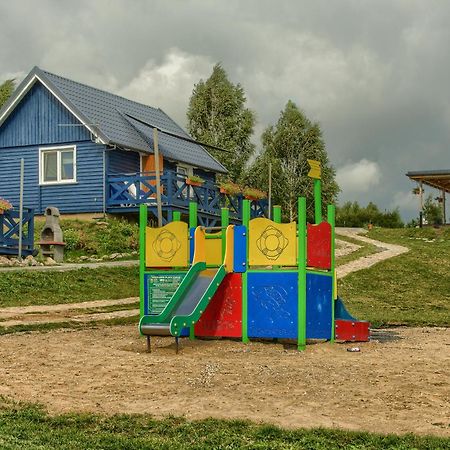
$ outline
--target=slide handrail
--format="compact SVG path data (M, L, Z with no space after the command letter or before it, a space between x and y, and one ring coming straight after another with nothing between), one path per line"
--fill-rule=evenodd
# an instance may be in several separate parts
M170 316L171 312L176 308L183 296L189 287L192 283L197 277L200 272L206 269L206 262L200 262L193 265L186 274L170 300L165 307L159 314L155 315L146 315L141 318L139 327L144 324L151 323L168 323Z

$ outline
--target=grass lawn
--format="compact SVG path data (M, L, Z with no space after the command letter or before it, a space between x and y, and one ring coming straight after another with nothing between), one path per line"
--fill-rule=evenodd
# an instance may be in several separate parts
M450 230L445 231L428 228L423 230L417 229L374 229L367 236L381 241L399 244L410 248L410 252L377 264L370 268L350 274L339 281L339 295L344 299L350 310L356 317L369 320L375 326L400 324L411 325L427 325L450 326Z
M0 405L0 445L2 449L103 449L279 449L411 449L439 449L450 448L450 440L444 438L409 435L398 436L336 430L314 429L285 430L271 425L258 425L245 421L206 420L190 422L180 418L154 419L149 416L129 415L104 416L83 414L74 414L50 416L37 406L16 404L4 399Z
M0 272L0 307L71 303L94 300L117 299L139 296L139 267L115 267L114 268L84 269L62 272L53 271L49 272L27 271Z

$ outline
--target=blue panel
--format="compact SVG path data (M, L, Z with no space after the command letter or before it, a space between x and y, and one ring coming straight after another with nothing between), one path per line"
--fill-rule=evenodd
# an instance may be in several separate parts
M248 273L248 333L249 337L269 338L288 338L297 339L298 315L298 273L286 273L272 272L268 271L263 273Z
M190 264L192 264L194 254L195 242L194 236L195 234L195 227L194 229L193 227L189 229L189 249L190 247L189 260Z
M139 153L131 151L116 150L108 151L108 173L112 174L116 174L133 173L140 172L140 157Z
M234 259L233 264L234 268L234 272L241 273L246 272L246 266L247 244L247 231L245 226L234 226Z
M90 140L90 132L83 126L78 126L80 123L46 88L37 82L30 90L0 128L0 148L36 145L45 145Z
M200 176L203 180L207 181L206 180L214 182L216 181L216 174L213 172L201 169L195 169L194 172L194 174Z
M104 195L103 182L103 156L104 146L88 141L76 142L77 183L56 185L39 186L39 146L33 146L10 148L0 148L0 196L10 200L14 205L18 205L19 199L20 158L24 157L25 169L24 206L35 209L37 214L41 214L48 205L59 207L61 213L97 212L103 211L103 199Z
M333 278L330 276L307 273L307 292L306 331L306 337L310 339L331 339L332 321L332 292Z

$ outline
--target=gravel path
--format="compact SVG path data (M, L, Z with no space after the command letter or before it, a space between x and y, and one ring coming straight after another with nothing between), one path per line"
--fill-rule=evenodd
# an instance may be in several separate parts
M409 251L407 247L378 241L365 236L361 236L360 233L365 233L365 229L355 228L336 228L336 234L349 237L360 241L374 245L381 250L376 253L355 260L336 268L338 278L342 278L350 273L371 267L377 263L396 256L400 255Z
M139 265L139 260L124 260L122 261L94 262L90 263L67 263L54 266L45 266L5 267L0 267L0 272L27 271L55 271L62 272L81 269L82 268L89 268L93 269L107 267L124 267L135 266Z

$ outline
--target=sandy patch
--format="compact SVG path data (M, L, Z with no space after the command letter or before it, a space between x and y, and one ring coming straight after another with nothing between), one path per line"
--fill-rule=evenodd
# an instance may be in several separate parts
M19 400L44 403L52 413L75 411L87 411L103 413L149 413L156 416L183 415L190 419L210 417L225 418L242 418L273 423L288 427L333 427L380 432L450 435L450 383L449 379L450 355L450 328L399 328L376 332L374 342L359 345L361 353L347 353L348 344L321 343L308 346L306 352L298 353L292 347L277 343L252 343L248 345L232 341L183 340L180 354L175 356L173 338L154 338L154 351L150 354L145 353L145 340L139 337L135 325L83 330L62 330L45 333L14 334L0 337L0 394Z

